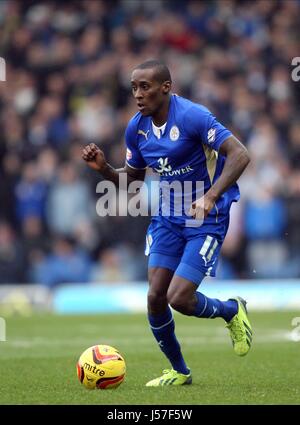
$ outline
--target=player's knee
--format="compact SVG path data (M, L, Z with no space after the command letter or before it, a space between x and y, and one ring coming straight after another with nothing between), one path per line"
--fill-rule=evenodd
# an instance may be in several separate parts
M152 269L149 275L149 279L148 302L148 309L150 313L160 313L165 311L167 306L167 291L169 284L170 276L166 276L164 270L156 269Z
M151 288L150 288L148 292L148 310L154 312L152 311L157 311L164 310L167 304L167 301L166 294Z

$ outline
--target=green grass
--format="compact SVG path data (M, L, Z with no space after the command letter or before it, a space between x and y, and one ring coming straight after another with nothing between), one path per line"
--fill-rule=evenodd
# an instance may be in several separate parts
M252 349L246 357L240 358L234 354L228 334L221 319L207 320L175 315L177 333L185 358L193 373L193 385L180 387L145 388L145 382L161 374L162 369L167 368L168 364L155 343L144 315L119 315L65 316L43 315L26 318L22 317L12 317L7 319L7 342L0 342L0 404L101 404L124 405L151 404L155 405L168 404L300 404L300 369L299 365L300 343L291 341L286 336L292 331L291 320L300 313L286 312L252 313L251 319L254 330L254 340ZM127 365L126 381L117 390L102 390L88 391L78 381L76 373L76 362L80 354L88 347L96 343L114 345L124 355Z

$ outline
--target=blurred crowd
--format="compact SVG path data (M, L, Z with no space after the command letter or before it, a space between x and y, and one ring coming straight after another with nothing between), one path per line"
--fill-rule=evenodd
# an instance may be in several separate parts
M124 133L128 120L137 111L130 90L130 74L134 66L150 58L161 58L171 70L174 92L206 105L249 149L253 161L239 181L242 198L232 209L230 229L223 247L218 274L219 278L300 278L300 84L291 79L291 59L300 55L300 2L296 0L219 1L137 0L102 1L98 0L62 1L0 0L0 56L5 58L7 81L0 84L0 283L41 283L51 287L62 282L109 282L146 280L147 264L144 254L144 240L149 217L99 217L96 212L96 185L102 179L81 160L81 148L91 141L102 147L109 162L117 168L124 165Z

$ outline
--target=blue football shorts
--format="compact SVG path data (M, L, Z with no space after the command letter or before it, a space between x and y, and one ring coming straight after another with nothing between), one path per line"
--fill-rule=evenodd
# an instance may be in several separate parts
M198 286L205 276L210 276L215 277L220 250L228 229L229 221L229 214L221 222L207 225L204 223L199 227L186 227L179 224L172 223L165 218L159 217L152 220L148 229L146 237L146 242L145 255L149 256L148 267L160 267L172 270L174 274L182 277L192 282Z

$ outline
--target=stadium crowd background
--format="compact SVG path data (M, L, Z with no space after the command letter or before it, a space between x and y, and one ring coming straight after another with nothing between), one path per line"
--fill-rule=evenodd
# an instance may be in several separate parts
M160 58L169 66L174 82L173 91L205 105L248 147L252 157L251 164L239 182L243 198L232 209L230 230L225 241L218 273L219 278L279 278L300 277L300 86L291 80L291 59L300 55L299 19L300 15L300 2L271 0L245 1L222 0L218 1L104 1L84 0L68 2L46 2L2 0L0 4L0 55L6 59L8 81L0 83L0 200L0 283L35 282L51 286L61 282L105 282L145 280L147 276L144 242L149 217L98 217L95 208L97 199L96 184L101 178L88 168L81 158L81 146L93 141L103 148L109 162L118 168L124 165L124 130L129 119L136 111L130 88L130 74L134 66L150 58Z

